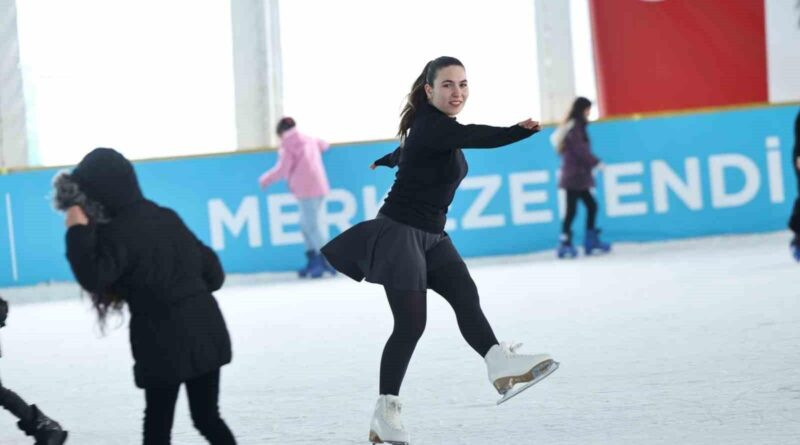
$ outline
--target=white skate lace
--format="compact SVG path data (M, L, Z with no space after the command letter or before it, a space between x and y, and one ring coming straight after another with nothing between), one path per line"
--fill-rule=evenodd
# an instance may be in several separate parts
M402 408L401 403L394 400L391 400L386 403L384 411L384 419L388 425L395 429L404 430L404 427L401 420L400 416Z
M516 356L518 351L523 345L523 343L515 343L513 342L509 343L501 342L501 347L506 357L511 358Z

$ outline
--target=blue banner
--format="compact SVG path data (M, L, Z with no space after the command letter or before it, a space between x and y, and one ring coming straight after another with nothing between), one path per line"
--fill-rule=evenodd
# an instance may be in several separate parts
M796 106L778 106L592 123L589 130L594 152L603 160L604 168L597 172L596 196L600 207L598 222L609 241L646 241L719 234L771 231L784 228L797 190L791 159ZM195 233L218 252L228 273L294 270L304 262L297 204L283 181L264 192L258 189L257 177L276 162L276 152L222 154L210 157L136 162L136 169L146 197L176 210ZM556 247L565 199L557 187L559 159L549 142L551 127L532 137L508 147L491 150L465 150L470 168L450 210L447 230L464 257L531 252ZM0 175L0 286L30 285L43 282L73 280L64 255L64 219L50 204L51 180L57 169L47 169ZM332 187L322 217L330 236L376 214L393 181L394 171L381 167L373 171L368 168L372 161L395 148L394 142L340 145L323 154ZM574 227L578 242L582 239L583 213L580 209Z

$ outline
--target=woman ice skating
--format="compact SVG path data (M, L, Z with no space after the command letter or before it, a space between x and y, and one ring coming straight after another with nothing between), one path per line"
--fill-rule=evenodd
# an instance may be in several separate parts
M66 442L68 433L62 429L59 424L42 413L36 405L29 405L17 394L13 391L3 386L0 381L0 406L6 409L19 420L17 425L26 435L34 437L36 445L60 445ZM8 313L8 304L4 299L0 298L0 328L5 326Z
M586 229L584 240L584 250L587 256L596 252L609 252L611 245L600 240L599 235L600 231L595 225L598 206L590 190L594 185L593 169L602 165L592 152L587 131L588 117L593 103L584 97L578 97L574 102L566 119L553 134L551 141L562 158L559 186L566 191L567 205L566 214L562 224L562 231L556 255L560 258L577 256L577 250L573 247L571 227L576 214L578 199L583 202L587 210Z
M398 168L395 181L376 219L357 224L328 243L321 251L336 269L357 281L364 280L383 285L394 320L394 328L385 346L381 360L379 396L371 423L369 438L374 443L408 444L409 435L401 420L400 388L410 359L426 324L426 290L431 289L443 296L454 309L460 331L467 342L485 361L490 381L505 400L555 370L557 365L549 355L522 355L516 353L516 347L498 342L480 307L478 291L461 257L444 229L447 210L453 199L456 189L467 173L467 162L462 152L463 148L496 148L527 138L540 130L539 123L528 119L509 127L494 127L482 125L461 125L455 119L467 100L469 91L464 65L453 57L440 57L428 63L414 83L401 117L399 129L401 147L371 164Z
M181 384L186 386L193 424L210 443L216 445L235 445L235 440L219 413L218 402L221 367L231 361L231 344L225 321L212 293L222 286L224 273L216 254L195 237L175 212L143 197L132 163L113 149L99 148L89 153L70 173L61 173L54 182L56 207L66 211L66 249L68 261L79 284L89 293L102 324L109 312L120 311L126 302L130 313L130 337L136 386L144 389L145 401L143 444L148 445L169 444L176 401Z
M294 119L285 116L277 124L277 133L281 140L277 163L274 167L260 176L259 183L262 189L281 179L287 179L290 190L297 199L300 210L300 225L306 246L307 265L297 272L300 277L320 278L326 271L335 275L335 270L328 264L320 253L321 246L327 241L319 220L319 212L330 189L321 154L330 147L326 142L298 132Z

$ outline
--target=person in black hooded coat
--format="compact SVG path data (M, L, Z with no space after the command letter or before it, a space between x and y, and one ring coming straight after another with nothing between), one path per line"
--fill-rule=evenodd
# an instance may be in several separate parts
M130 339L134 361L135 384L145 390L144 444L169 444L175 405L180 385L185 382L194 425L212 445L235 444L234 437L220 416L218 406L220 368L232 360L230 337L224 319L212 292L222 288L224 273L217 255L190 231L175 212L144 198L132 165L124 156L112 149L98 148L87 154L66 179L71 180L94 206L61 204L66 208L66 254L76 280L91 296L102 322L109 311L120 310L126 302L130 313ZM88 218L83 208L101 209L102 218Z

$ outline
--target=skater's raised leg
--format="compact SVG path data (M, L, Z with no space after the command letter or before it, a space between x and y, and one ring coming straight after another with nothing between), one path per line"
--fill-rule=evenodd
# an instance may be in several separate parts
M478 354L485 358L490 382L500 394L505 394L517 385L535 381L538 372L553 362L552 358L547 354L531 355L517 354L514 347L498 342L489 323L480 306L478 292L466 266L463 262L450 264L428 273L428 286L444 297L453 308L463 337Z
M489 380L498 392L504 396L498 403L502 403L545 377L557 369L558 365L549 354L537 354L533 355L519 354L515 351L522 345L512 345L504 343L492 347L485 357Z
M429 288L440 294L453 308L461 334L470 346L481 356L485 356L491 347L499 343L498 342L493 331L480 306L478 290L464 262L456 262L444 266L428 273L428 284Z

